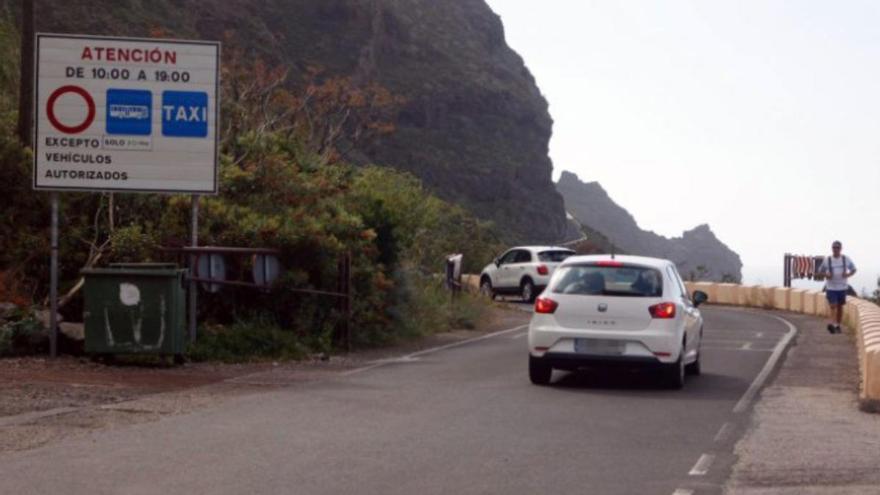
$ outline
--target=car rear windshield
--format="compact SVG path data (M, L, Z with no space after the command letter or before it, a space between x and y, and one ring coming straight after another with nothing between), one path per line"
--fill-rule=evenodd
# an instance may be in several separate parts
M551 293L573 295L599 295L633 297L662 297L663 291L663 281L661 272L653 268L623 265L619 266L603 266L595 264L565 266L556 273L551 289Z
M543 251L538 253L539 260L542 262L558 263L563 261L574 254L572 251L562 250L555 250L551 251Z

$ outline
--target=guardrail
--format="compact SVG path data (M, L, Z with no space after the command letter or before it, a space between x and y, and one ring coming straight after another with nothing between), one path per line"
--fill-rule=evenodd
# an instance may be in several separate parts
M826 318L830 311L823 292L799 289L702 282L685 282L689 292L700 290L709 294L709 302L713 304L748 307L786 311ZM844 324L853 331L857 347L860 377L859 403L862 410L870 412L880 412L880 307L873 303L861 299L850 297L845 307L844 316Z

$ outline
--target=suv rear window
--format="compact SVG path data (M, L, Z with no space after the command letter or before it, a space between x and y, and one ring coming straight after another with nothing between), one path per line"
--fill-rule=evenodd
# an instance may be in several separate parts
M556 250L552 251L543 251L538 253L539 261L544 262L558 263L563 261L574 254L572 251L562 250Z
M662 297L663 289L663 278L661 272L652 268L626 265L618 266L604 266L592 264L566 266L558 270L550 289L551 293L573 295L600 295L634 297Z

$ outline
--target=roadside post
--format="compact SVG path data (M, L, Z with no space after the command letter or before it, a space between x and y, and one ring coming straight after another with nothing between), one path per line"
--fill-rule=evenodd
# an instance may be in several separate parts
M192 246L198 245L198 204L200 195L217 194L220 48L219 42L123 38L38 33L35 37L34 90L34 166L33 189L51 192L52 214L50 288L51 309L50 350L53 357L57 354L58 227L59 193L66 191L192 194ZM195 339L195 285L190 283L190 339Z
M462 291L462 270L463 254L453 254L448 256L447 255L445 270L445 284L451 295L451 303L454 303L455 300Z

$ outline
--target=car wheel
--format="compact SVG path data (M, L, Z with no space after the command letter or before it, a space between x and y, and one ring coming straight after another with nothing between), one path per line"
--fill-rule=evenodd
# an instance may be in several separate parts
M686 365L686 374L694 376L699 376L701 373L701 355L699 347L697 351L697 356L694 362L690 364Z
M488 297L489 299L494 300L496 296L495 292L492 285L491 280L485 277L481 282L480 287L480 292L484 297Z
M552 367L538 358L529 355L529 376L532 383L536 385L548 385L550 382L552 374Z
M685 349L683 345L678 360L674 363L665 365L664 374L664 381L668 388L677 390L683 388L685 379L685 370L684 357Z
M521 288L521 292L523 301L529 303L533 303L536 297L534 283L529 279L525 279L522 283Z

